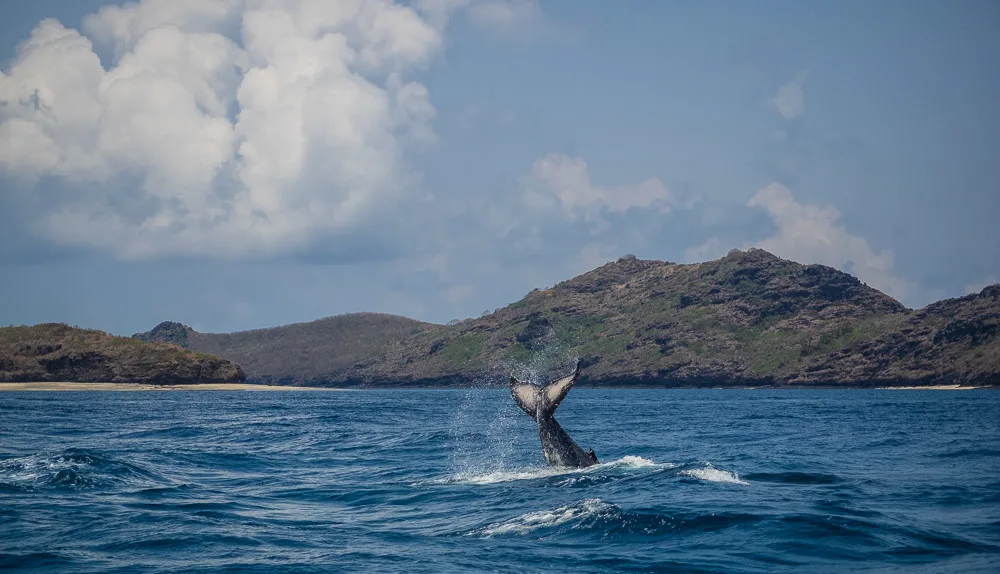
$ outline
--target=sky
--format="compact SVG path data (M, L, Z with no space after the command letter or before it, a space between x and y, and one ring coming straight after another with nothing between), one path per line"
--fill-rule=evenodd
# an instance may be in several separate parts
M718 258L734 248L760 247L791 260L836 266L914 308L1000 282L1000 4L993 1L795 1L377 0L7 0L0 19L0 325L56 321L128 335L172 319L209 333L259 328L360 311L388 312L434 322L476 316L624 255L688 263Z

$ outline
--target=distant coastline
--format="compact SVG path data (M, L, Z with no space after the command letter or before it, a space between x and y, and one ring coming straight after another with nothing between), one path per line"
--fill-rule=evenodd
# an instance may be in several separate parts
M0 392L5 391L126 391L130 392L139 391L289 391L344 391L349 389L325 387L312 387L265 385L238 383L214 383L167 385L132 383L92 383L70 382L0 382Z
M755 248L699 264L679 264L627 256L546 289L535 289L520 300L476 318L439 325L381 313L355 313L277 327L230 333L200 333L181 323L168 321L128 338L62 324L0 327L0 381L140 384L149 390L237 389L260 390L266 387L401 388L456 388L504 386L512 370L553 371L579 360L582 387L733 388L878 388L944 390L1000 386L1000 283L914 311L843 271L820 265L801 265ZM190 385L244 385L266 386L195 387Z
M576 358L582 363L581 387L851 387L1000 386L1000 283L960 298L940 301L914 311L845 272L821 265L803 265L754 248L703 263L682 264L625 257L545 289L533 290L520 300L476 318L439 325L380 313L357 313L276 327L231 333L201 333L182 323L167 321L133 337L141 341L173 345L231 361L243 369L251 383L379 387L462 387L474 383L505 384L508 368L564 369Z
M367 390L452 390L472 387L399 386L345 387L291 386L238 383L216 383L163 385L136 383L94 383L72 382L0 382L0 392L48 391L120 391L125 392L148 391L340 391ZM673 387L652 386L580 387L584 389L598 389L647 390L651 389L678 390L704 389L711 390L773 390L777 389L796 390L927 390L939 391L993 389L997 387L981 386L964 386L955 384L949 385L907 386L889 387L845 386L841 387L819 386L755 386Z

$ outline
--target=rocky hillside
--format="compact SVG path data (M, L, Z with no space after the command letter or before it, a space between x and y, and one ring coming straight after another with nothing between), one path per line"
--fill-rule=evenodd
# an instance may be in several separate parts
M905 319L896 323L894 328L874 337L862 339L846 347L834 351L806 366L792 381L811 382L832 379L854 381L881 381L896 384L920 383L935 384L1000 385L1000 284L985 287L980 293L936 303L916 312L908 313Z
M133 336L145 342L169 343L232 360L244 368L251 382L279 384L285 383L320 382L330 380L335 374L347 372L358 362L368 360L382 352L387 344L419 334L438 330L442 327L394 315L375 313L356 313L278 327L225 334L209 334L197 332L185 325L174 322L163 322L150 331Z
M396 317L374 324L367 315L326 318L339 335L328 337L319 333L305 347L284 339L294 326L229 335L202 335L176 324L158 327L161 338L139 335L147 339L174 341L236 361L247 368L251 379L306 384L349 385L437 385L502 384L511 371L542 371L582 359L584 385L706 386L813 385L836 386L955 384L1000 385L1000 286L989 287L979 294L941 302L916 312L847 274L823 265L802 265L753 249L733 252L718 261L686 265L626 257L549 288L533 291L521 300L484 317L446 326L430 325ZM265 364L245 362L272 355L281 348L282 359ZM349 337L341 327L352 320Z
M226 382L241 382L246 378L240 367L231 361L165 344L147 344L132 338L111 336L105 332L75 328L62 324L42 324L34 326L8 327L0 328L0 381L7 382L27 381L32 382L105 382L161 384L182 384Z

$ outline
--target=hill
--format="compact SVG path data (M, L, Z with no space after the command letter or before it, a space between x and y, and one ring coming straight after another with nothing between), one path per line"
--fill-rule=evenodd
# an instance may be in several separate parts
M360 362L378 355L389 344L421 333L437 331L442 327L394 315L375 313L357 313L325 318L310 322L225 334L200 333L183 324L172 322L162 322L150 331L133 335L137 339L148 342L169 343L200 352L224 357L237 363L247 372L251 381L256 383L287 384L317 383L342 378Z
M246 378L239 366L227 360L165 344L147 344L132 338L112 336L102 331L82 329L62 324L42 324L33 326L0 327L0 381L7 382L100 382L166 384L182 384L218 382L241 382Z
M185 330L188 347L228 358L248 367L253 381L339 385L462 385L503 382L511 370L543 370L580 358L584 364L582 384L673 386L755 386L759 385L840 386L953 384L1000 385L1000 286L989 287L979 294L940 302L919 311L911 311L890 297L831 267L793 263L758 249L735 251L719 260L695 264L678 264L625 257L550 288L531 292L521 300L486 316L446 326L425 324L398 317L377 322L369 315L326 318L336 337L315 328L305 347L292 342L297 325L230 335L199 335L180 325L155 329L168 334ZM260 358L273 356L279 348L285 355L262 366Z

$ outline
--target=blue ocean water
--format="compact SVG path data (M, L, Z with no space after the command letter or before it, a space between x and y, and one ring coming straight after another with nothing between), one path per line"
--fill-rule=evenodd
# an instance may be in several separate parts
M633 572L678 571L702 572L841 571L914 572L1000 572L1000 393L987 391L574 390L556 413L580 445L594 448L603 464L587 470L552 470L543 465L534 424L501 389L320 392L72 392L0 393L0 570L71 572Z

